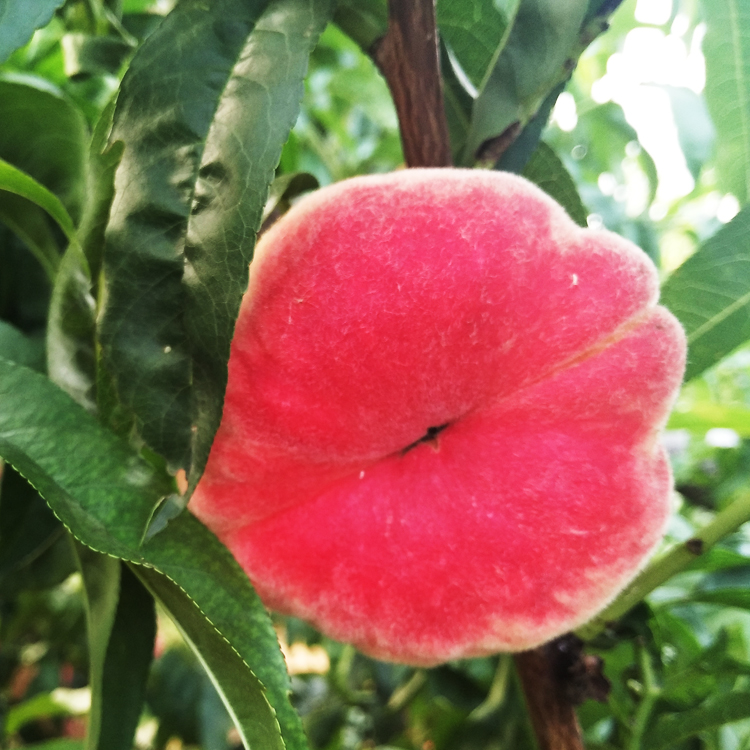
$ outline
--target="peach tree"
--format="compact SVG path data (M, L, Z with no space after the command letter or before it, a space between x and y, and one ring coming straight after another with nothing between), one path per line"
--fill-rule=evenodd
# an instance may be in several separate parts
M661 176L617 104L588 101L573 71L599 78L636 5L618 0L339 0L185 0L164 4L136 0L6 0L0 8L0 655L6 738L16 744L66 733L37 747L130 749L147 708L160 724L150 746L164 748L173 733L207 748L229 748L228 734L247 748L564 748L736 748L750 740L740 721L750 718L750 640L746 635L750 463L742 439L750 434L747 342L750 338L750 98L749 11L734 2L677 3L662 31L705 39L706 94L670 89L676 136L696 186L662 215L651 208ZM331 666L325 679L289 676L278 635L326 646ZM69 714L53 689L73 685L84 666L90 699L84 740L67 724L36 736L49 718ZM154 656L158 609L174 623L207 675ZM63 630L53 605L77 581L86 607ZM564 130L548 124L562 93L581 103L577 125ZM634 173L646 186L643 206L624 210ZM718 194L734 196L732 216L708 210ZM190 682L205 696L168 701ZM671 471L658 432L669 427ZM685 363L685 333L688 347L684 387L668 424Z

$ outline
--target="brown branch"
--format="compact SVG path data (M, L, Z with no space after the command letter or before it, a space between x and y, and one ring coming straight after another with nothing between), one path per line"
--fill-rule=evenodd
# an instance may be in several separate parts
M399 120L405 161L408 167L436 167L451 166L452 160L448 130L445 115L439 66L438 42L435 15L435 0L389 0L389 24L387 34L375 44L372 55L387 82L394 100Z
M530 718L540 750L584 750L581 732L573 704L589 697L601 698L598 694L591 694L591 682L606 693L606 680L601 676L599 663L599 677L605 684L598 683L596 675L585 675L588 670L584 665L582 674L580 666L585 664L581 650L582 642L570 636L564 636L536 649L516 654L515 661L525 697Z

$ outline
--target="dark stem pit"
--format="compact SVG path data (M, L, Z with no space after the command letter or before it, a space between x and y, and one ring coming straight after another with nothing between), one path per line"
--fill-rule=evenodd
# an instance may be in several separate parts
M448 427L451 423L446 423L441 425L429 427L424 435L414 442L408 445L401 451L401 455L405 454L422 443L433 443L433 448L437 450L438 444L437 435Z

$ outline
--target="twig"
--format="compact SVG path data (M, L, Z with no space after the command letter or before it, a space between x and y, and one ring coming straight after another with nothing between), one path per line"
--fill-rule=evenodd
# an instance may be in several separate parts
M567 669L569 659L563 648L565 642L563 637L530 651L518 653L514 657L527 705L529 715L540 750L584 750L581 732L572 700L569 694Z
M684 568L724 537L736 530L744 523L750 520L750 493L745 493L716 515L714 519L688 541L674 546L668 552L657 558L607 607L588 623L577 630L577 634L585 640L589 640L604 630L609 622L617 620L648 594Z
M408 167L438 167L451 166L452 160L448 130L445 115L439 65L438 43L435 16L435 0L389 0L389 24L387 34L375 44L372 55L387 82L394 100L399 120L404 157Z

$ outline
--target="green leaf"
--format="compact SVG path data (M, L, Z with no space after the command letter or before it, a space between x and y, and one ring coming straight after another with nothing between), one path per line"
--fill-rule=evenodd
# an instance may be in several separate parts
M31 37L35 30L45 26L51 19L56 9L64 5L64 0L36 0L31 4L26 0L4 0L0 5L0 63L4 62L12 52L24 45Z
M742 609L750 609L750 591L742 588L724 588L703 591L701 590L691 592L689 596L689 601L708 604L713 604L725 607L730 607Z
M714 125L710 117L704 96L697 94L690 89L683 87L663 86L669 96L677 130L681 149L685 157L688 168L695 180L699 177L702 167L712 155L715 149L716 133Z
M213 626L184 592L165 576L149 568L137 568L136 572L180 628L183 635L200 659L229 710L247 748L261 748L269 750L284 750L285 746L277 723L275 731L269 717L276 718L265 697L263 686L234 648Z
M44 371L45 367L44 356L44 344L40 337L29 337L7 322L0 320L0 356L7 359L39 371Z
M37 205L17 195L6 192L0 192L0 222L4 223L24 244L32 253L44 270L50 281L54 281L60 260L60 250L48 224L45 214Z
M110 36L100 36L81 33L67 33L61 41L64 57L65 74L71 78L78 78L96 75L117 75L126 58L133 50L133 45L121 38Z
M45 742L32 744L26 746L28 750L84 750L84 745L83 741L67 739L56 739Z
M26 76L21 80L0 79L0 120L3 124L0 134L0 157L35 179L60 199L75 223L79 221L82 205L86 196L85 168L89 135L85 119L79 109L58 90L43 79Z
M711 393L708 384L702 378L694 378L691 382L685 385L680 393L678 400L669 418L668 429L685 429L703 435L711 428L731 428L743 437L750 437L750 408L736 404L728 405L717 401Z
M4 160L0 159L0 190L4 190L27 199L44 209L58 224L70 242L75 242L75 227L72 219L59 198L41 184L25 173ZM60 259L51 257L47 259L50 264L57 265Z
M367 53L371 52L372 45L387 32L388 24L388 9L387 0L339 0L332 20Z
M162 532L141 543L155 506L172 491L172 485L149 464L46 378L11 362L0 360L0 456L13 465L40 491L54 511L80 541L95 550L159 570L183 592L239 654L266 689L266 696L276 713L264 711L261 705L252 709L266 716L266 730L271 737L278 720L287 749L302 750L306 745L300 722L288 699L289 684L285 666L269 616L246 577L228 550L188 512L171 521ZM221 678L226 697L239 694L247 673L242 670L232 676L236 683L228 691ZM250 708L230 707L239 718ZM247 691L252 695L256 684L248 678Z
M682 741L702 732L715 729L729 723L750 717L750 693L738 691L716 695L702 706L691 710L673 714L660 716L644 737L643 750L669 750Z
M4 466L2 472L0 487L0 588L9 579L18 575L19 570L33 562L49 549L64 531L44 501L29 483L10 466Z
M565 208L571 218L580 226L587 226L587 212L582 203L575 184L572 178L555 152L545 142L540 142L536 150L532 155L523 172L523 176L535 183Z
M662 287L661 302L675 314L685 328L688 338L688 361L685 379L689 380L717 362L750 337L750 208L744 208L733 220L705 242L698 251L673 273Z
M462 162L471 166L481 156L480 151L486 142L499 136L516 123L522 128L533 117L552 89L570 76L571 67L580 53L580 36L588 5L587 0L575 0L562 4L553 0L522 0L507 41L480 95L475 102L472 124Z
M459 80L450 60L448 51L442 38L440 44L440 57L441 73L443 81L443 93L445 113L450 135L451 147L454 158L458 158L465 144L470 127L473 99L464 86Z
M49 377L90 411L96 410L97 358L95 348L96 287L104 249L104 234L114 193L114 174L122 154L122 143L107 146L114 106L114 100L104 111L97 124L92 138L87 165L87 178L88 190L78 235L83 255L75 248L70 248L63 257L53 288L47 327L47 362ZM109 425L110 406L102 397L101 417Z
M100 331L105 366L114 374L120 398L137 416L145 442L176 466L191 464L191 487L198 481L221 417L230 342L268 189L284 143L298 113L309 53L332 13L331 0L278 0L266 11L267 0L222 0L207 4L199 0L190 0L179 4L136 53L119 94L111 139L124 141L125 151L116 178L116 196L111 212L105 260L106 303Z
M706 60L706 101L718 134L717 149L717 175L722 189L735 194L743 205L750 199L750 45L746 42L750 36L750 6L742 0L707 0L702 3L707 29L702 49Z
M79 543L75 543L86 599L91 697L86 746L87 750L131 750L135 733L141 714L149 668L152 659L156 629L156 616L153 600L126 565L114 558L92 551Z
M520 0L505 0L501 3L494 0L437 0L437 20L440 33L462 70L477 92L481 92L503 48L519 7Z

